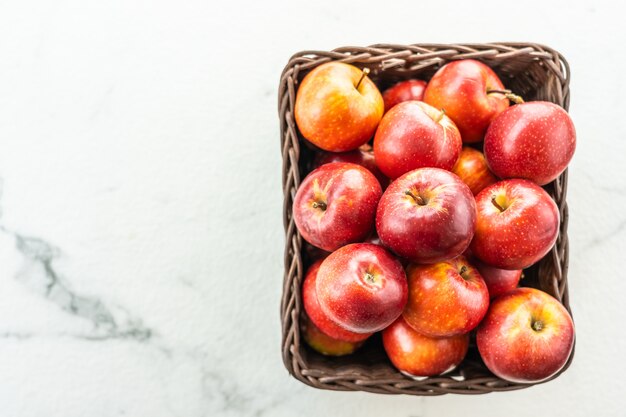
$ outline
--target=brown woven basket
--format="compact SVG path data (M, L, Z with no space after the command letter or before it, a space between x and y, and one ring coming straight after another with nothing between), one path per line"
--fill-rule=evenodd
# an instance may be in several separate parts
M494 69L507 87L527 100L545 100L558 104L567 110L569 102L569 67L563 56L556 51L543 45L524 43L492 43L488 44L424 44L402 45L379 44L368 47L342 47L329 52L319 51L305 51L295 54L287 64L281 76L279 92L279 103L284 201L283 216L286 235L284 258L285 268L281 308L283 361L289 373L306 384L323 389L350 391L364 391L389 394L438 395L447 393L474 394L521 389L531 385L507 382L490 373L481 360L473 342L466 358L459 367L447 375L416 380L402 374L393 367L384 352L379 335L372 337L356 354L337 358L325 357L309 349L301 338L299 319L302 311L301 286L303 275L313 257L311 249L302 239L294 224L292 213L293 199L301 180L310 170L314 149L299 133L294 118L294 106L298 84L311 69L325 62L340 61L371 69L370 77L382 90L398 81L410 78L430 79L436 70L449 61L470 58L480 60ZM560 232L555 246L539 263L524 271L523 285L541 289L561 301L569 311L567 276L568 258L568 240L567 235L568 213L566 200L567 176L566 170L557 180L545 187L558 205L561 217ZM562 371L569 367L573 353Z

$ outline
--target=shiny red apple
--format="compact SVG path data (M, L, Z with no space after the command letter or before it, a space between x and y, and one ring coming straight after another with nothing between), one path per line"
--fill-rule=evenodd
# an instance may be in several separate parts
M461 137L454 123L442 112L423 102L415 101L406 101L395 106L385 114L378 127L374 140L374 152L378 166L385 175L393 179L397 178L405 173L418 168L429 167L434 167L451 170L458 158L462 147Z
M574 325L571 317L565 308L555 299L542 291L531 288L518 288L494 300L485 318L477 330L476 342L481 356L489 370L499 377L508 381L519 383L535 383L550 378L564 367L572 351L575 335Z
M384 348L389 358L395 367L404 373L413 376L432 376L446 373L454 369L464 358L467 352L469 343L469 333L445 338L434 338L423 335L417 332L408 325L401 316L391 325L383 331L382 335Z
M448 337L467 333L478 325L487 311L489 304L489 295L487 286L477 270L462 255L453 259L430 265L410 265L407 271L407 276L409 287L409 297L403 315L408 324L419 333L432 337Z
M498 182L486 188L476 196L477 216L476 228L471 247L472 253L485 263L498 268L519 270L530 266L547 254L553 246L557 238L559 229L559 212L555 203L545 190L528 180L511 179Z
M427 83L422 80L411 79L411 80L402 81L385 90L382 95L384 103L385 112L401 102L416 100L420 101L423 100L423 96Z
M484 188L498 181L497 177L490 171L483 153L471 147L465 146L462 150L458 159L452 170L452 172L459 176L464 183L466 183L475 196Z
M367 142L373 135L384 111L384 103L381 95L375 84L366 75L369 70L362 70L352 65L338 62L329 62L314 68L302 81L297 92L294 114L297 125L303 136L312 143L324 150L336 152L342 152L355 149Z
M485 136L484 148L485 156L492 171L501 178L525 178L540 185L544 185L554 180L565 170L573 156L576 145L576 134L573 122L566 111L557 105L549 102L539 101L520 104L513 106L496 117L491 124Z
M516 288L518 285L523 273L523 270L506 270L490 266L477 259L472 259L471 263L476 267L487 286L491 300Z
M453 120L460 132L464 143L473 143L481 141L491 121L500 113L509 107L509 100L505 94L501 93L505 89L501 81L491 68L476 60L467 59L448 63L438 70L429 82L424 94L424 101L438 109L444 109L447 115Z
M436 168L422 168L410 172L393 181L383 195L379 203L376 216L376 230L383 244L398 255L418 263L433 263L458 256L466 250L472 238L476 221L476 205L470 189L455 175L448 171Z
M301 325L303 338L310 347L319 353L329 356L344 356L352 353L361 346L364 342L352 342L336 339L322 332L312 321L308 316L305 316Z
M381 172L376 164L372 147L366 144L352 151L336 153L330 152L319 153L314 163L315 167L318 167L324 164L334 162L345 162L352 163L363 166L371 172L379 181L383 190L389 185L389 179Z
M349 163L336 162L323 165L307 175L296 192L293 205L293 214L295 223L303 238L313 245L327 251L332 251L351 242L357 242L366 238L373 230L376 208L382 193L381 187L375 176L368 170L361 166Z
M322 263L318 272L316 288L319 303L323 312L333 321L349 331L357 333L368 333L382 330L394 321L402 312L407 300L408 289L405 273L399 261L381 246L367 243L358 243L345 246L332 253Z
M357 333L351 332L343 328L331 320L321 309L318 301L316 289L317 275L322 260L318 260L310 266L305 277L302 288L302 296L304 309L310 319L320 331L334 339L350 342L359 342L368 338L372 333Z

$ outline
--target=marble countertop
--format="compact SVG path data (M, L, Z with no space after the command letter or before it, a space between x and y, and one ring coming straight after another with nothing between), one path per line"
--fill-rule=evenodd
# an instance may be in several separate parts
M0 2L0 376L0 414L4 417L141 417L378 415L437 416L624 415L626 359L623 258L626 247L626 158L625 97L622 12L611 2L525 2L509 9L503 2L489 0L479 8L467 2L395 2L385 6L327 0L308 2L142 2L82 0ZM579 337L573 366L555 381L521 391L477 397L449 396L438 398L399 397L314 390L289 377L281 362L279 308L282 273L281 167L276 102L279 73L291 54L302 49L325 49L352 44L473 41L530 40L556 47L569 59L572 71L571 113L578 128L579 145L570 169L570 295Z

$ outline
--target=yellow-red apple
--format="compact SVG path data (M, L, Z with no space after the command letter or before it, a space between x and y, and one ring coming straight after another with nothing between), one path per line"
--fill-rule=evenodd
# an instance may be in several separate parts
M384 103L381 95L375 84L366 75L369 70L362 70L352 65L338 62L331 62L320 65L307 74L298 88L295 105L295 117L298 128L305 138L320 148L328 151L341 152L355 149L367 142L373 135L384 111Z

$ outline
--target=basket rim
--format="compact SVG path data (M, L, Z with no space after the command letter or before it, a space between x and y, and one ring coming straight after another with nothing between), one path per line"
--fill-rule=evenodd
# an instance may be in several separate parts
M519 42L491 42L486 43L456 43L374 44L366 47L350 46L336 48L330 51L312 50L303 50L292 55L281 73L278 97L278 109L280 118L281 146L283 157L284 224L286 236L285 247L285 265L281 306L282 338L282 354L284 365L290 374L307 385L323 389L347 391L361 391L390 394L439 395L448 393L469 394L516 390L551 381L567 370L571 364L575 350L575 342L565 366L552 377L537 383L511 383L495 376L477 377L470 379L458 380L450 376L438 376L415 381L407 377L400 382L392 379L383 381L367 374L365 367L361 374L351 367L351 372L330 374L327 370L308 367L293 350L298 349L289 339L299 338L298 313L301 296L298 289L294 289L294 269L300 281L304 272L302 261L302 239L293 222L288 220L291 208L288 203L288 196L300 183L299 172L293 172L293 178L286 174L286 164L297 167L299 156L298 145L285 140L288 129L295 129L295 121L292 113L290 121L287 112L290 98L296 97L293 76L301 70L306 70L330 61L348 62L365 65L381 65L385 71L385 63L398 59L405 59L413 55L421 56L431 66L439 66L450 61L469 58L488 60L498 59L503 60L525 55L542 61L557 77L563 91L558 104L567 111L569 107L569 87L571 76L569 63L560 52L544 44ZM568 169L554 182L562 196L560 228L564 256L560 262L555 261L563 280L557 289L562 295L561 302L570 314L567 274L568 261L567 256L568 245L567 228L568 214L566 198ZM292 261L288 264L290 250L294 251ZM410 387L418 385L421 389L411 391ZM466 388L477 384L481 389ZM295 152L290 148L289 144L294 144ZM293 292L296 297L285 297ZM300 344L299 349L306 349Z

